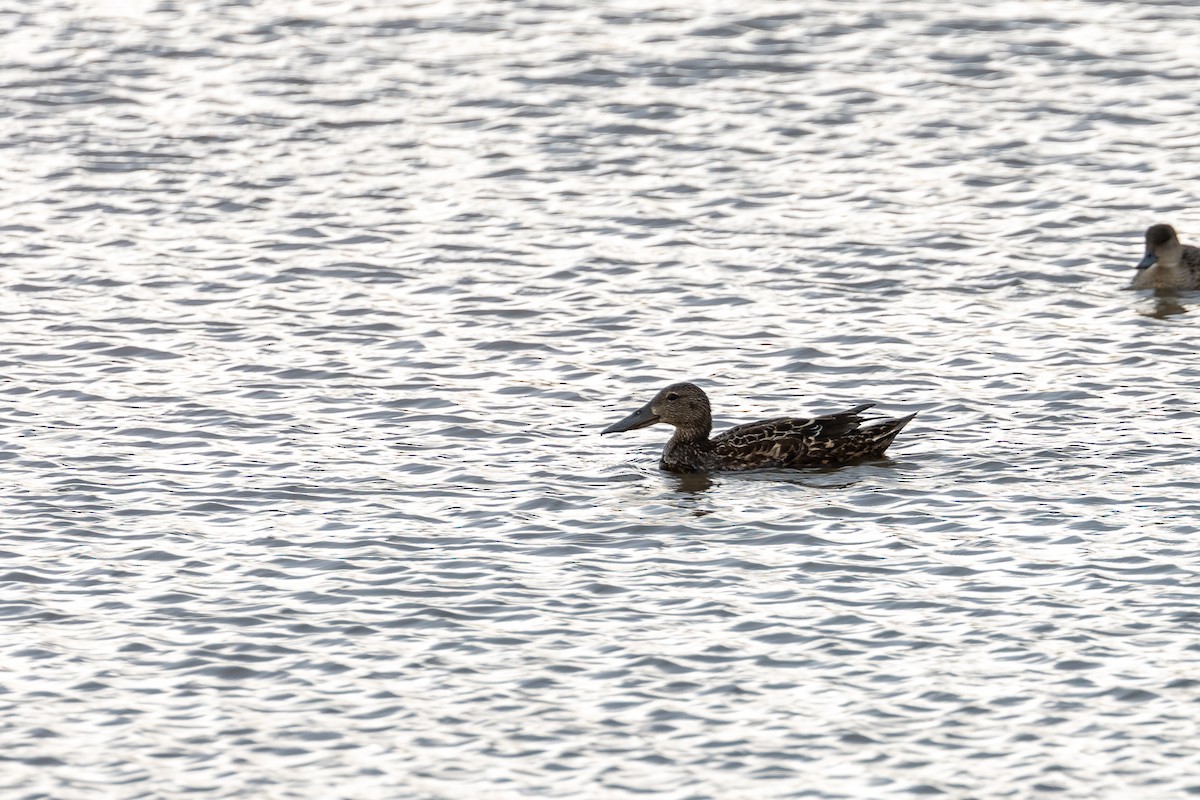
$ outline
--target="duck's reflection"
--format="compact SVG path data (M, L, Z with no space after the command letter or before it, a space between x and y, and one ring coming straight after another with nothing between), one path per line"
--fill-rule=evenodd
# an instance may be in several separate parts
M718 484L708 473L696 472L694 473L663 473L666 480L666 489L676 497L671 504L697 518L713 514L715 509L711 507L711 502L717 495L708 495L709 490Z
M1188 308L1183 305L1178 294L1171 290L1155 290L1153 298L1153 304L1148 308L1140 313L1145 316L1157 319L1164 319L1171 316L1183 314L1188 312Z
M774 483L788 483L810 489L825 490L842 490L856 485L862 480L860 476L852 474L847 477L846 469L828 468L816 468L800 473L792 471L768 470L757 470L735 473L736 479L751 481L768 481ZM714 480L710 473L696 472L698 473L667 473L665 476L671 489L680 494L698 495L706 492L721 482ZM892 458L871 460L876 464L890 465L896 463ZM842 479L829 480L832 475Z
M669 475L674 484L673 488L677 492L687 494L698 494L708 491L715 483L707 473L673 473Z

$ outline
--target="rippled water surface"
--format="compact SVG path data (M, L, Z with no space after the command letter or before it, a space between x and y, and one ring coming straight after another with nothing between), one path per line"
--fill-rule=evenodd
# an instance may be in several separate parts
M8 4L0 63L4 280L0 337L3 503L0 579L0 790L5 798L804 798L1167 798L1200 793L1200 587L1196 297L1127 291L1147 224L1171 221L1187 242L1200 241L1199 16L1193 3L1049 2L417 2L116 2ZM664 428L600 438L597 431L681 378L710 391L719 427L773 415L818 413L872 400L882 414L920 413L883 460L844 469L674 477L655 468Z

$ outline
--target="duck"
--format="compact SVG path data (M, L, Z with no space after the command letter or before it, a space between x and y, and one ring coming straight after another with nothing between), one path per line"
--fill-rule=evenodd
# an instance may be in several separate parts
M840 412L809 418L782 417L735 426L710 439L712 420L709 398L700 387L690 382L680 382L664 387L645 405L602 431L602 435L630 431L661 423L674 426L675 432L665 447L659 462L660 469L678 473L775 468L799 468L815 466L840 466L883 455L896 436L917 414L881 420L862 428L862 412L875 405L869 402Z
M1174 228L1168 224L1154 224L1147 229L1145 237L1145 256L1136 266L1138 271L1132 281L1131 289L1200 289L1200 248L1181 244Z

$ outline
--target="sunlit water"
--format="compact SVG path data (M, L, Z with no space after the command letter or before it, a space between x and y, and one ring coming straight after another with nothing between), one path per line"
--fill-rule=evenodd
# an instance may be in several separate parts
M1158 798L1200 793L1200 614L1196 298L1126 291L1148 223L1173 222L1186 242L1200 240L1200 75L1195 5L1110 2L508 2L166 2L8 4L3 56L2 498L0 792L6 798L842 798ZM711 393L719 426L874 401L880 414L920 413L883 461L837 470L679 478L655 469L666 429L597 436L669 380L696 379Z

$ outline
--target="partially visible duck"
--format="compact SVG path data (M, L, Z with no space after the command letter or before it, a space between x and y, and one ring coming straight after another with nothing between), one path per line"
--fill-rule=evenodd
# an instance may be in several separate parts
M845 411L812 418L778 418L736 426L711 439L712 419L709 401L704 391L693 383L675 383L663 389L646 405L604 430L603 434L629 431L661 422L675 427L675 433L665 447L659 464L662 469L674 472L697 472L709 470L740 470L762 468L794 468L812 466L838 466L883 455L894 438L915 415L881 420L866 427L860 427L863 420L860 414L874 404L864 404Z
M1137 272L1131 284L1132 289L1200 289L1200 248L1181 245L1174 227L1167 224L1155 224L1147 229L1145 239L1145 256L1137 265Z

